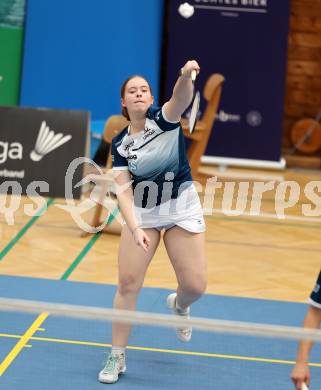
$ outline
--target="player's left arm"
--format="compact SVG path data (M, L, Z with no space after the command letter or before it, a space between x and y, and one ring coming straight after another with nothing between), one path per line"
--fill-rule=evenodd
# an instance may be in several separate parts
M291 374L291 378L294 383L296 389L301 390L302 384L305 382L308 386L310 383L310 372L308 364L309 360L309 356L313 345L313 341L302 340L299 345L296 362ZM319 329L321 322L321 309L311 305L308 309L307 313L304 320L303 328L314 329Z
M181 74L176 83L174 87L172 96L169 101L164 104L163 107L164 116L171 122L176 122L180 120L181 116L186 109L189 105L193 96L193 85L191 77L192 70L196 70L197 74L200 70L200 68L198 64L195 60L187 61L187 62L181 70Z

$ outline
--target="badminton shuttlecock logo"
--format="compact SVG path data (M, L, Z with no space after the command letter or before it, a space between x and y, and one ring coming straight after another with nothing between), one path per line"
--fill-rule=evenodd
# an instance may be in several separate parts
M247 114L246 118L247 122L250 126L257 127L261 125L262 121L262 115L257 111L251 111Z
M188 3L186 2L179 6L178 11L182 17L186 18L190 18L194 13L194 7Z
M45 121L43 121L40 128L36 142L35 146L30 155L31 160L37 162L41 160L45 155L51 152L64 144L69 141L73 137L70 135L65 136L61 133L55 134L47 125Z

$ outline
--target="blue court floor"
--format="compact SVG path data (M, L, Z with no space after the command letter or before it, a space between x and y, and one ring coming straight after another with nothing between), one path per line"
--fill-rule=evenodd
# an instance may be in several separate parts
M42 314L38 315L0 312L0 389L11 390L22 389L45 390L90 390L101 389L111 386L118 389L177 389L280 390L294 389L289 379L298 343L264 338L225 335L195 331L191 342L185 344L176 339L174 330L155 327L135 326L127 353L127 373L122 376L117 384L109 385L100 384L96 379L111 341L111 327L109 323L69 319ZM0 296L3 297L94 306L111 307L116 286L110 286L86 283L17 277L0 276ZM306 310L306 304L206 295L193 306L192 315L220 319L300 326ZM169 290L144 288L140 296L138 310L162 313L168 313L164 303ZM311 388L321 390L321 345L316 345L311 356L313 382Z

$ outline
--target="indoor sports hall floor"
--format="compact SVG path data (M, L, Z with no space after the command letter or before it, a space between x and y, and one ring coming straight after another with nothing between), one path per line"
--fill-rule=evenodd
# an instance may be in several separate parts
M192 314L196 316L241 321L300 326L306 309L305 303L314 283L321 264L320 234L321 224L317 218L303 217L300 208L306 200L301 198L297 206L288 210L286 218L281 220L274 216L273 194L268 194L263 203L261 216L255 217L245 214L229 218L220 211L219 196L215 214L207 217L206 245L209 265L209 285L207 295L194 305ZM0 228L0 296L5 297L96 306L111 307L117 279L117 250L119 237L105 234L80 238L80 231L68 213L56 206L61 200L48 200L48 207L40 217L27 217L23 211L23 205L31 202L25 198L14 216L15 223L9 226L2 214ZM120 389L261 389L293 389L289 377L296 351L296 342L195 332L191 343L183 344L178 341L173 330L167 329L136 326L133 332L128 353L128 371L115 386ZM100 369L111 339L109 323L64 319L44 314L38 315L0 313L0 389L96 389L106 386L97 382L97 374ZM169 290L175 288L175 278L162 244L147 274L145 287L140 296L138 310L166 313L165 300ZM280 180L297 180L302 187L310 180L320 180L315 172L307 173L288 171L282 174L260 173L266 178L281 175ZM313 384L310 389L321 389L321 347L317 345L311 356ZM238 170L238 181L241 174Z

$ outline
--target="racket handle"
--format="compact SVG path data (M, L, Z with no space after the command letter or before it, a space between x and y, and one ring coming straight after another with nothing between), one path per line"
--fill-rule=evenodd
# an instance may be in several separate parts
M191 78L193 82L195 81L197 74L196 70L192 70L191 74Z
M307 387L306 383L303 383L301 387L301 390L309 390L308 385Z

